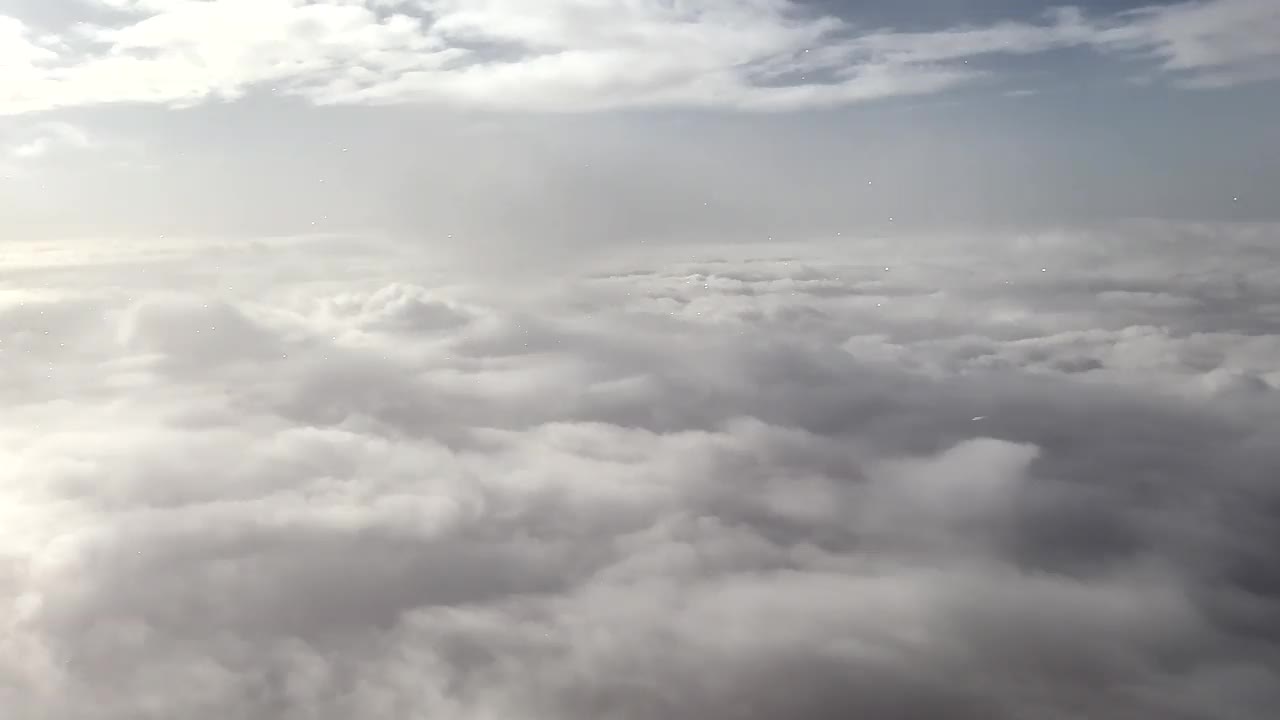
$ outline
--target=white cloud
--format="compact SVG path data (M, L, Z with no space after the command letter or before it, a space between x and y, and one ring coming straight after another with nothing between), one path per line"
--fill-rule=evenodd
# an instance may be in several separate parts
M7 76L26 70L36 65L56 59L57 55L55 51L39 43L25 23L16 18L0 15L0 70Z
M816 14L789 0L701 0L689 3L558 0L533 4L503 0L440 0L408 2L265 0L167 1L102 3L120 12L116 24L80 24L52 43L38 44L20 21L6 17L0 27L6 80L0 94L0 112L10 114L114 102L139 102L181 106L213 99L235 99L255 88L270 88L321 103L437 103L474 107L568 111L631 106L698 106L777 110L934 92L982 77L966 60L989 54L1024 55L1070 47L1141 51L1161 57L1168 71L1187 72L1201 85L1268 78L1275 67L1275 5L1264 0L1228 0L1171 6L1113 17L1088 18L1073 10L1057 11L1041 24L1016 22L924 32L862 31L844 20Z
M1088 45L1098 31L1096 26L1075 10L1050 13L1049 23L1042 25L1006 22L984 27L968 27L942 31L905 33L887 32L875 33L858 38L850 44L859 51L897 63L922 63L960 60L989 54L1027 55L1065 47Z
M33 159L42 157L52 152L67 150L87 149L94 145L87 133L76 125L63 122L46 122L37 125L21 133L24 138L9 145L6 150L11 157L19 159Z
M0 292L0 464L9 480L0 485L0 701L13 718L330 718L404 716L575 718L924 717L1270 717L1279 697L1272 645L1279 597L1268 556L1277 539L1276 368L1280 279L1268 258L1275 228L1162 226L1097 233L802 245L671 249L672 258L614 259L614 272L565 271L519 285L451 272L423 250L362 240L120 247L67 243L62 254L14 243L7 270L35 290Z
M1102 38L1102 45L1151 53L1161 61L1163 69L1174 74L1180 83L1194 87L1215 87L1274 79L1280 76L1280 5L1270 0L1200 0L1172 5L1158 6L1130 13L1124 25L1109 30Z

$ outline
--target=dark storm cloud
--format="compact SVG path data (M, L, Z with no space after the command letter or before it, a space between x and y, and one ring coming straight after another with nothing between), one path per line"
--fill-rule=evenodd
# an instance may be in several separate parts
M1280 592L1270 553L1280 537L1278 344L1268 325L1276 285L1266 249L1275 227L1186 229L1164 226L1089 233L796 246L681 248L516 285L449 274L428 254L370 242L262 243L252 250L190 250L180 261L121 247L121 261L62 273L36 252L9 258L43 289L0 295L4 376L30 379L9 389L0 460L16 481L0 487L0 587L9 640L0 648L0 701L19 720L163 717L332 718L426 714L465 718L839 718L1268 718L1276 702ZM1236 283L1253 289L1233 299L1240 322L1205 336L1203 304ZM188 269L180 288L159 267L168 261Z

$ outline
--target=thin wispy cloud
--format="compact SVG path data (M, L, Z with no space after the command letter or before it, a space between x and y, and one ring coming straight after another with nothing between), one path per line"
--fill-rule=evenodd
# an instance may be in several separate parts
M1221 87L1280 78L1280 7L1270 0L1217 0L1184 3L1135 11L1125 15L1125 23L1108 31L1102 41L1104 47L1141 50L1157 58L1163 70L1170 74L1175 84L1196 88Z
M1210 0L1105 16L1064 9L1049 13L1041 23L1018 21L907 33L867 28L786 0L701 0L692 3L626 2L464 0L397 2L259 0L98 2L115 13L110 21L88 22L40 38L17 18L3 18L5 84L0 92L0 112L9 114L122 101L180 106L218 99L235 99L255 89L300 96L319 104L386 104L421 103L480 108L568 111L661 106L784 110L938 92L983 78L967 61L986 56L1020 57L1065 48L1153 57L1175 82L1200 86L1230 84L1272 78L1278 66L1274 40L1280 13L1268 0Z
M21 139L11 142L6 149L11 157L19 159L34 159L65 150L81 150L91 148L94 144L86 132L75 125L63 122L45 122L37 125L21 133Z

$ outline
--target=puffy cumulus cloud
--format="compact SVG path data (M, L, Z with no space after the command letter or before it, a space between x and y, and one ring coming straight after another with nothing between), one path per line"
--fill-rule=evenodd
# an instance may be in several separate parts
M802 244L675 249L518 283L462 277L403 247L335 239L228 246L96 246L96 254L15 248L0 299L0 368L6 412L0 424L0 705L16 720L182 718L516 717L551 718L943 717L974 718L1269 718L1279 698L1280 582L1272 556L1280 535L1275 227L1127 227L1104 232Z
M42 36L18 18L0 16L0 64L5 74L0 113L14 114L74 106L127 102L185 106L212 99L236 99L258 87L316 102L376 104L423 102L495 109L581 111L640 106L681 106L768 110L843 104L894 96L934 93L984 76L968 59L994 55L1019 56L1071 48L1137 53L1157 59L1165 70L1185 75L1193 85L1218 85L1267 79L1276 75L1276 9L1269 0L1214 0L1161 6L1145 11L1090 17L1074 9L1058 9L1041 19L910 32L860 27L856 19L823 14L796 0L699 0L695 2L548 0L535 4L504 0L92 0L75 26Z
M368 293L343 294L326 301L326 309L333 320L373 331L430 333L455 330L469 322L473 316L472 312L447 298L436 297L424 288L394 282Z

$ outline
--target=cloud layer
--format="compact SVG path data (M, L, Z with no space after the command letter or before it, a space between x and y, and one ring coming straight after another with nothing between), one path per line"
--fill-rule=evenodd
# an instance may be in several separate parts
M0 296L0 367L5 416L0 427L0 705L17 720L183 718L517 717L542 718L1269 718L1279 699L1280 584L1270 559L1278 534L1280 307L1274 227L1131 227L1106 232L886 243L863 241L671 251L520 285L459 276L406 247L330 239L159 248L101 244L58 256L36 245L7 252Z
M1111 16L1089 17L1074 9L1055 10L1041 22L1018 21L916 32L860 27L853 19L821 14L793 0L699 0L692 2L557 0L533 4L506 0L91 0L92 20L41 32L18 17L0 17L0 114L119 102L177 105L238 98L256 89L297 96L322 104L426 103L495 109L578 111L643 105L781 110L935 92L984 77L975 60L990 56L1019 56L1073 48L1147 58L1188 86L1216 86L1275 78L1280 65L1276 41L1280 12L1270 0L1210 0L1169 5Z

